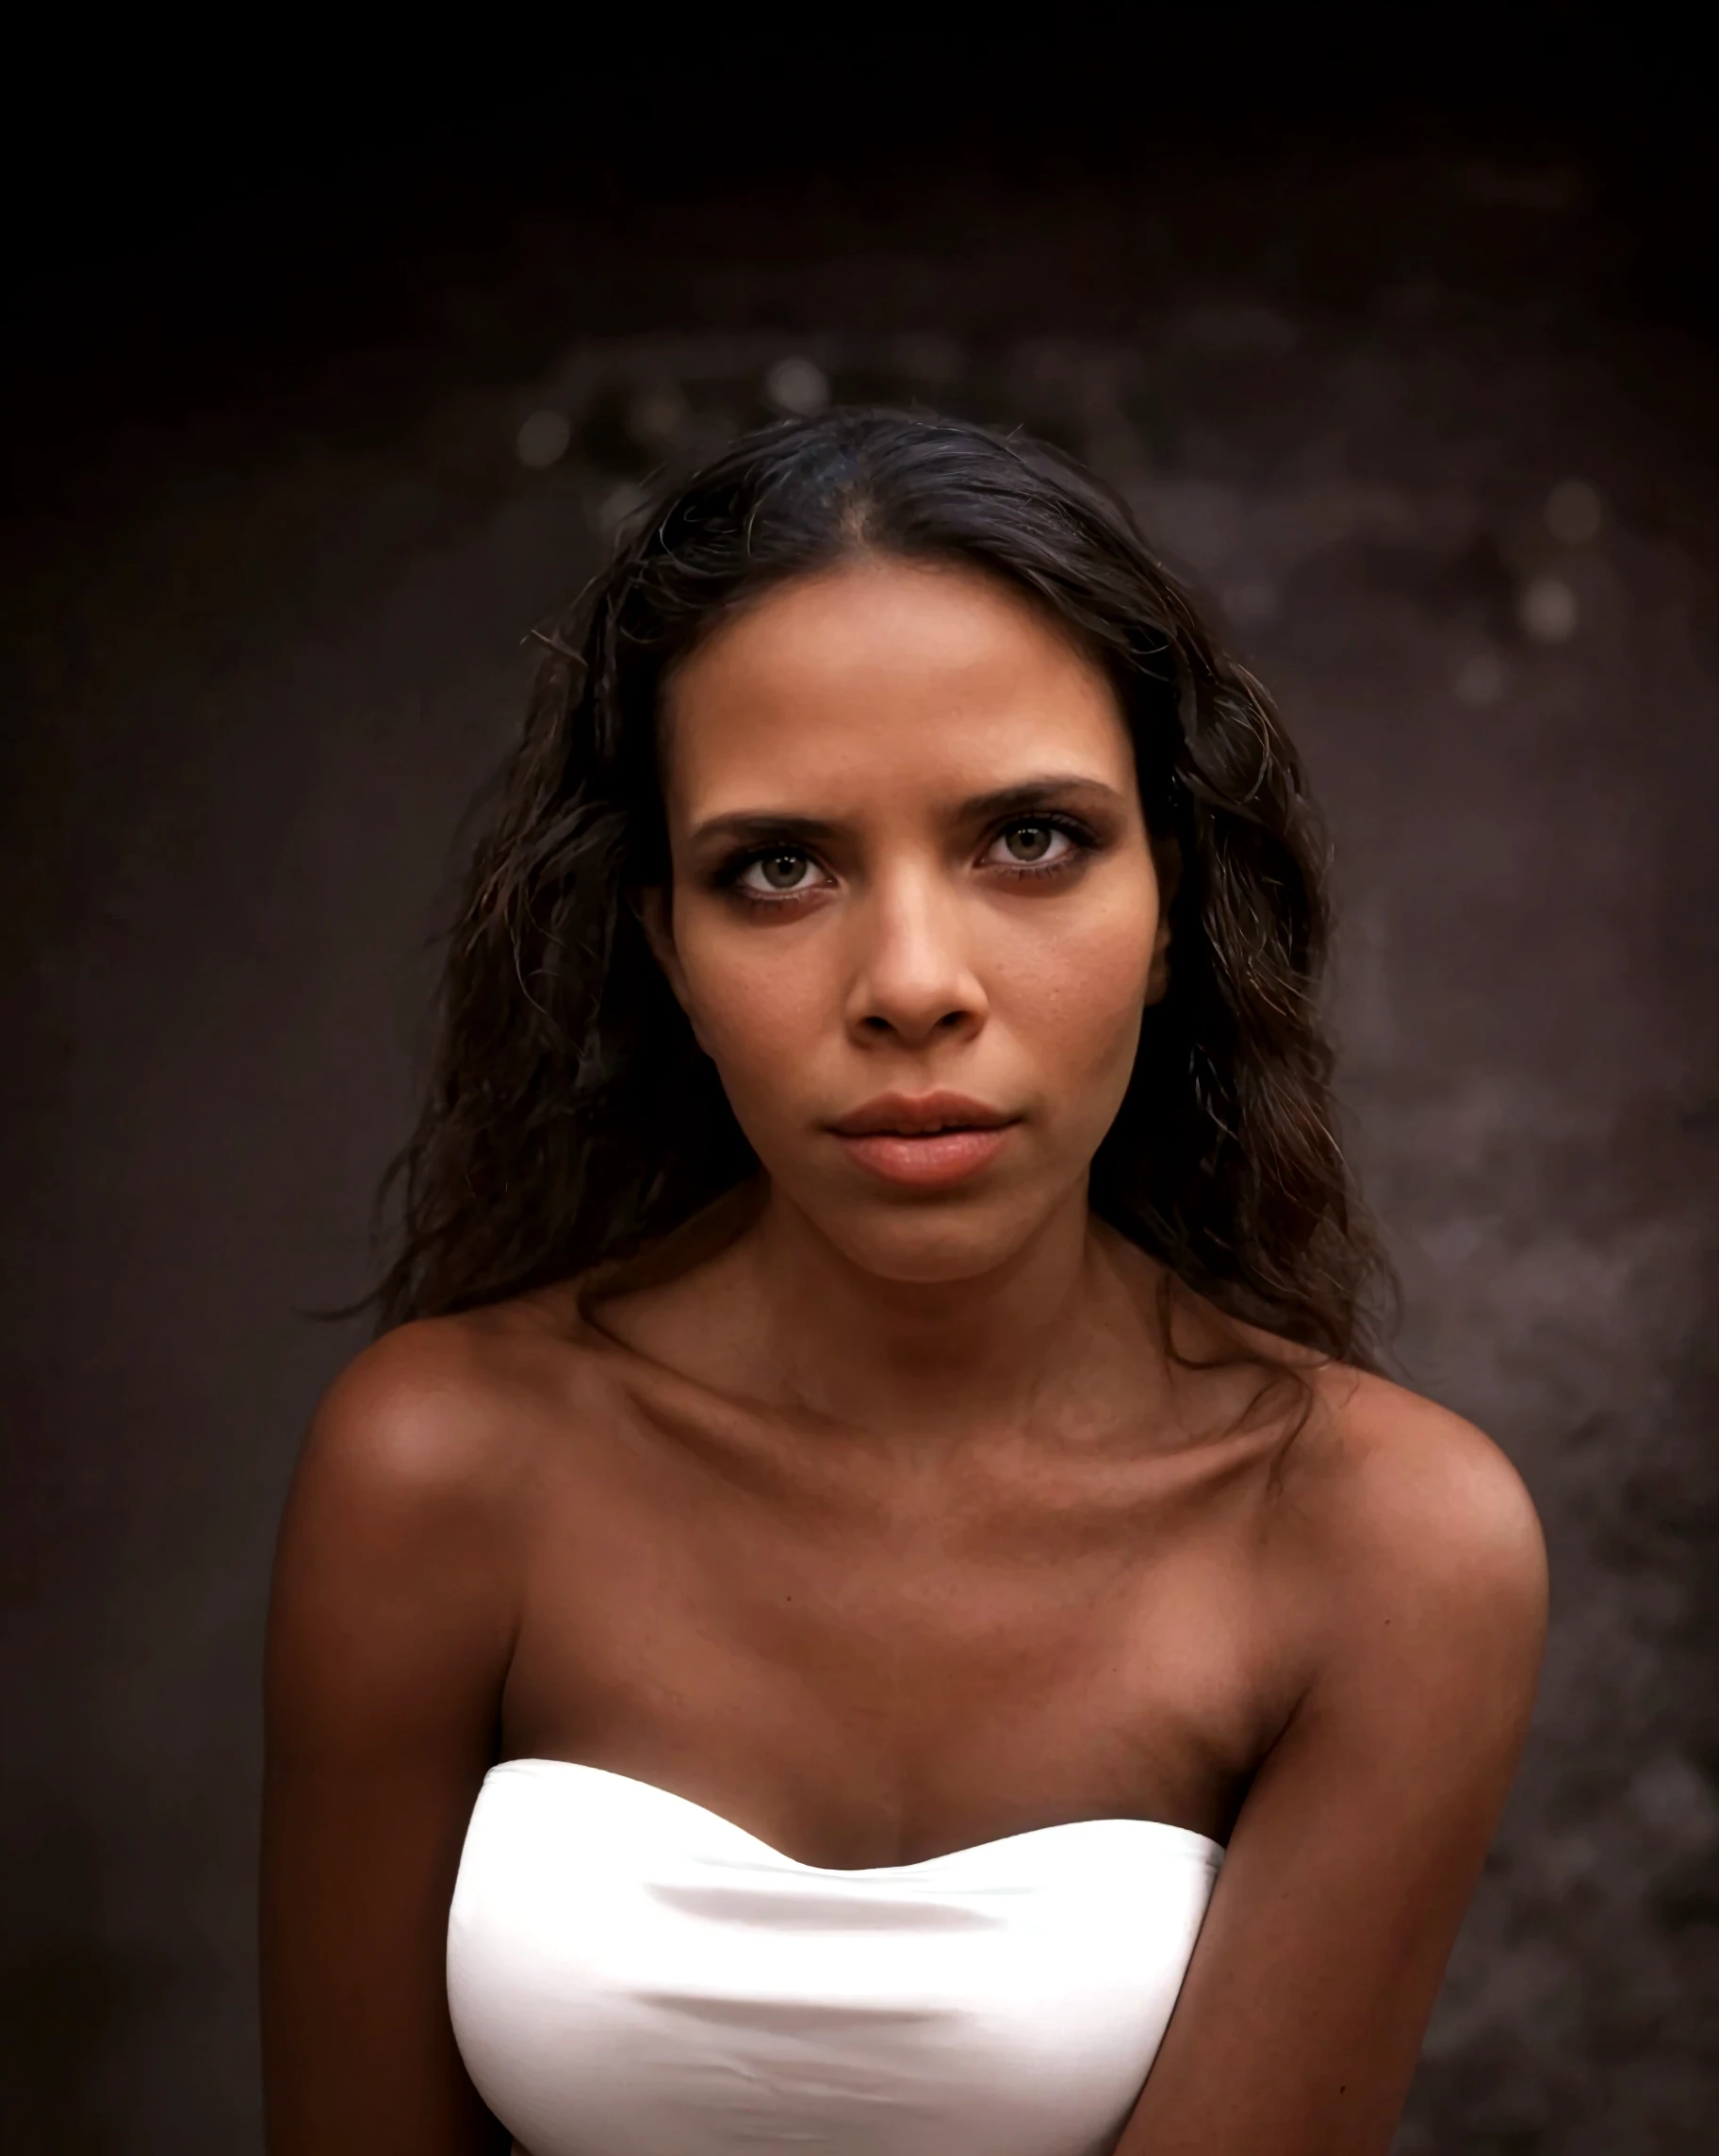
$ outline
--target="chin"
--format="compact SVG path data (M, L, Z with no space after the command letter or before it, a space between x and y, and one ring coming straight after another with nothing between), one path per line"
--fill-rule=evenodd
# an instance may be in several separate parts
M982 1201L945 1199L875 1207L868 1217L858 1217L850 1211L819 1221L824 1234L853 1265L881 1280L931 1286L978 1279L1007 1264L1044 1224L1051 1207L1023 1201L1023 1193L1008 1199Z

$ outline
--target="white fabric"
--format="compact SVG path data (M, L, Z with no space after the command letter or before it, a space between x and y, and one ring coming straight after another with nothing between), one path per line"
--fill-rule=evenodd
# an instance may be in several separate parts
M1171 2015L1222 1858L1220 1845L1181 1827L1131 1820L1093 1820L1032 1831L912 1865L832 1870L800 1864L699 1805L626 1776L566 1762L516 1759L488 1773L470 1821L450 1912L447 1984L455 2034L473 2082L526 2156L728 2156L728 2151L793 2150L799 2156L1102 2156L1125 2125Z

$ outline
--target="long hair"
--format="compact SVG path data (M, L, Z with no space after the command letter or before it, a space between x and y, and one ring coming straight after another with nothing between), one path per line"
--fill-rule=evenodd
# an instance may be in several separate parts
M1341 1360L1370 1362L1367 1290L1385 1272L1333 1133L1329 1049L1316 998L1327 935L1323 842L1297 757L1259 683L1220 650L1187 596L1154 559L1122 501L1068 457L1024 436L916 414L848 409L749 433L660 495L633 522L607 568L550 630L520 737L470 870L447 957L433 1077L417 1128L382 1186L400 1197L397 1251L370 1299L383 1326L488 1303L635 1253L755 1173L759 1164L645 939L636 894L670 875L659 765L659 714L665 678L712 630L766 590L859 556L965 564L1002 580L1061 623L1107 674L1130 730L1145 821L1161 860L1174 865L1169 993L1145 1012L1131 1084L1090 1168L1091 1208L1223 1312Z

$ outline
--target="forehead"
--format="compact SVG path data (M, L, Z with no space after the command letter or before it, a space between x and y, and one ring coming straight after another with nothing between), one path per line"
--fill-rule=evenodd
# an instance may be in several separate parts
M1007 782L1023 767L1086 770L1095 778L1120 786L1131 770L1132 751L1115 695L1102 670L1053 619L998 580L966 566L869 560L778 588L716 632L677 674L665 698L664 753L671 805L702 813L853 793L879 780L966 793Z

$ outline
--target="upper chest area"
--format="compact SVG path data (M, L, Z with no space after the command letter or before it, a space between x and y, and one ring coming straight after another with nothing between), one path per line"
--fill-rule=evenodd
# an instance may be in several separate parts
M543 1729L584 1704L690 1698L730 1726L780 1716L885 1730L908 1752L958 1729L1032 1724L1047 1743L1073 1736L1074 1723L1149 1724L1228 1755L1245 1755L1285 1663L1285 1630L1271 1587L1273 1439L1269 1429L1182 1433L1120 1424L1090 1431L1029 1422L919 1456L827 1421L776 1415L630 1382L598 1389L592 1424L544 1442L522 1527L522 1619L511 1689L516 1707Z
M1225 1414L1236 1393L1181 1419L1113 1404L1101 1413L1067 1413L1056 1403L1001 1420L981 1415L925 1438L719 1395L665 1373L622 1364L584 1388L577 1408L541 1429L527 1536L533 1556L576 1545L598 1569L661 1548L701 1587L767 1591L797 1575L835 1590L892 1597L951 1579L987 1603L1136 1588L1148 1576L1256 1560L1282 1452L1282 1413Z

